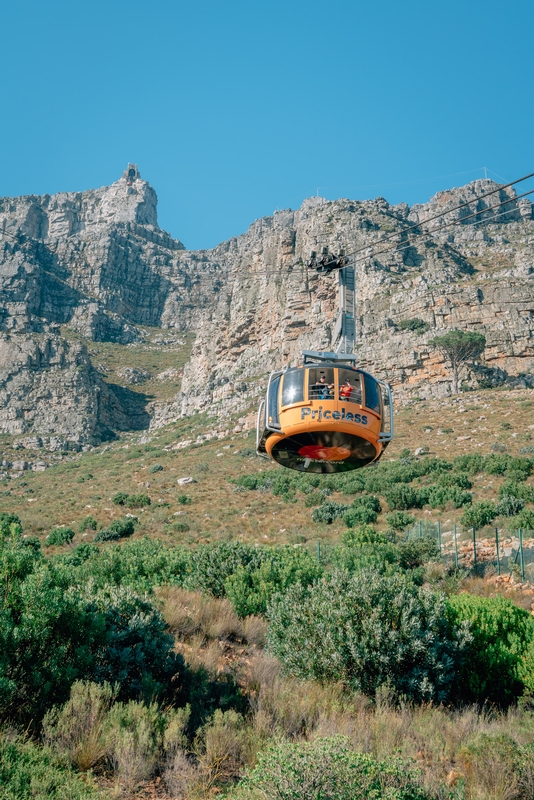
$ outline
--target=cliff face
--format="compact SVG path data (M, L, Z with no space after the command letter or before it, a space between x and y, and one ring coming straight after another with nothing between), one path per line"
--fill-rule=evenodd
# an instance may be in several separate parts
M267 371L284 363L295 363L302 349L330 349L337 312L337 274L319 275L304 266L312 250L361 251L357 256L358 352L361 365L392 383L398 398L409 393L442 395L450 391L450 377L439 355L427 344L430 338L453 327L483 332L488 342L484 364L472 369L469 379L494 381L534 372L534 224L530 202L516 199L512 189L479 199L496 185L483 180L435 196L428 204L391 206L383 199L362 202L309 198L298 211L284 211L255 222L246 233L209 251L189 251L157 226L156 193L130 164L120 181L98 190L39 197L0 200L0 335L0 432L64 437L81 444L100 439L106 432L161 424L198 409L220 414L243 407L263 390ZM154 326L196 332L191 360L185 367L181 391L171 403L146 405L137 393L105 384L93 368L83 343L67 342L59 333L62 324L89 340L126 344L144 338L139 326ZM379 241L410 224L423 224L431 234L394 253ZM470 208L426 224L432 215L472 199ZM485 214L453 228L444 224L484 208ZM428 330L403 331L400 322L422 319ZM505 208L491 209L509 199Z

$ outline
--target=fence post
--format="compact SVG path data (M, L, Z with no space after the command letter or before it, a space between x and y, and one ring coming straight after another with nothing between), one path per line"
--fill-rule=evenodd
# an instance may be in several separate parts
M523 541L523 530L519 528L519 542L520 556L521 578L522 584L524 581L524 564Z
M458 569L459 563L458 553L457 540L457 530L456 523L454 523L453 533L454 537L455 557L455 563L456 569Z
M438 520L437 525L438 544L440 556L441 556L442 552L441 533L441 521Z
M500 560L499 545L498 528L495 528L495 538L496 546L497 566L498 574L500 577L501 573Z
M473 525L473 568L475 569L477 565L476 550L476 529Z
M422 520L419 520L419 537L421 540L422 536Z

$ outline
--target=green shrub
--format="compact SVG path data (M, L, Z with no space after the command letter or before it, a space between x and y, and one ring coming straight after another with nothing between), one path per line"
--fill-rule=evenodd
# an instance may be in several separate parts
M318 506L324 501L325 497L323 493L319 491L312 491L306 495L304 502L304 507L311 507Z
M528 612L518 607L511 601L500 596L491 598L463 593L449 596L447 601L451 623L456 626L467 625L471 639L458 666L453 694L457 701L469 703L482 703L487 702L505 705L515 700L523 691L522 671L523 660L534 637L534 621Z
M350 528L363 524L375 523L379 515L371 507L361 505L348 509L344 516L345 525Z
M0 539L6 540L9 539L13 540L15 539L19 539L23 529L20 518L16 515L3 512L0 515Z
M496 506L493 502L483 500L476 503L466 509L460 519L461 524L467 528L475 527L476 528L481 528L491 523L497 514Z
M444 487L457 487L460 489L468 490L472 488L472 482L466 472L458 471L441 473L438 478L438 485Z
M499 490L499 498L506 496L511 496L522 499L526 502L534 502L534 486L515 481L516 480L506 480L501 486Z
M499 516L504 516L509 517L514 516L520 512L524 507L525 501L517 497L510 495L503 495L496 506L496 514Z
M277 592L282 592L297 583L307 587L320 578L323 571L316 559L303 549L290 547L283 547L269 550L264 561L254 569L239 566L235 572L226 579L225 584L226 594L238 616L243 617L265 613L271 597Z
M274 597L268 610L268 647L282 663L287 672L300 678L347 683L353 689L372 696L380 686L387 685L400 694L418 701L442 701L446 699L454 676L453 665L457 646L447 618L447 610L443 597L421 588L401 574L384 576L367 569L352 575L339 571L327 576L311 587L293 586L285 594Z
M91 776L78 777L62 757L55 754L48 748L38 746L21 738L0 734L0 790L3 800L87 800L97 800L103 796Z
M256 800L260 798L275 798L279 800L389 800L430 800L422 786L418 773L399 759L390 758L380 761L370 755L354 751L348 738L336 736L328 738L317 738L310 742L294 742L281 740L270 745L259 755L256 766L248 772L235 789L227 795L228 800Z
M93 538L94 543L95 542L117 541L121 538L119 532L112 530L108 528L97 532Z
M410 331L412 332L423 333L430 329L430 325L423 320L419 318L413 318L400 321L397 325L398 329L402 331Z
M518 514L513 521L515 529L521 529L524 531L530 531L534 530L534 510L530 509L524 508Z
M470 475L475 475L483 471L484 465L484 457L478 453L476 454L468 454L455 457L453 461L453 470L458 471L465 472Z
M399 557L399 563L402 569L407 570L414 570L431 560L439 556L439 549L436 540L427 536L416 539L411 539L407 541L399 543L398 547Z
M224 597L226 592L225 583L228 577L237 571L240 566L252 572L260 566L265 556L265 549L243 544L235 542L222 542L212 545L204 545L199 547L192 553L187 577L184 584L186 588L211 594L216 597Z
M409 514L404 511L394 511L391 513L386 515L386 520L389 526L396 531L402 531L414 524L416 519L413 515Z
M173 652L173 640L166 632L163 617L147 600L142 600L127 587L98 587L99 575L90 568L95 562L89 545L84 546L88 556L77 568L75 564L79 557L75 549L70 556L45 561L40 552L17 541L0 543L0 585L7 587L0 594L0 716L17 722L38 721L51 705L65 700L73 681L85 679L121 683L121 694L126 697L168 690L172 676L181 672L182 663ZM105 577L117 570L116 562ZM102 561L109 564L109 556Z
M80 523L79 527L79 531L82 533L88 530L96 531L98 526L97 520L91 515L87 515Z
M125 501L125 505L130 508L139 508L147 506L151 504L151 500L149 496L145 493L141 493L134 495L129 495Z
M425 504L427 497L423 490L418 491L406 484L401 484L393 486L385 491L385 497L390 510L407 510L411 508L420 508Z
M187 495L183 494L177 496L177 500L179 504L184 505L191 504L191 497Z
M76 533L69 527L60 527L51 531L44 542L48 546L60 546L66 544L70 544Z
M334 565L350 573L359 572L366 569L373 569L378 572L389 574L394 571L398 562L398 552L396 547L390 542L385 534L377 531L370 524L363 524L347 530L342 534L342 546L337 547L332 551L331 558Z
M249 490L253 490L257 489L261 482L261 476L257 475L245 475L241 476L233 481L235 484Z
M120 519L113 520L107 528L100 531L95 534L93 541L97 542L112 541L116 541L121 538L131 536L135 530L135 525L139 523L137 517L128 516Z
M376 512L379 513L381 512L382 508L378 497L371 495L361 495L353 500L351 504L351 508L362 507L367 507Z
M532 469L532 462L529 458L514 457L505 453L500 454L491 454L485 457L483 468L487 474L501 475L506 474L508 478L518 481L523 481L527 479L531 473Z
M116 703L112 706L106 718L104 733L108 751L118 779L127 791L131 792L136 789L140 782L152 778L163 743L166 718L156 703L147 705L133 701L126 703Z
M149 474L154 474L160 471L163 471L163 466L160 464L153 464L149 469Z
M126 502L129 496L128 493L122 492L117 492L112 499L112 502L117 505L125 505Z
M173 652L174 640L167 632L166 623L160 611L147 600L140 597L128 587L108 586L94 592L90 586L85 595L86 610L98 617L101 627L92 646L92 657L83 677L98 683L120 684L118 699L143 697L149 700L170 690L172 680L176 680L183 671L183 657Z
M179 533L183 532L187 532L190 530L190 526L187 522L183 521L179 520L181 521L177 521L173 522L171 526L173 531Z
M332 501L324 501L320 506L313 511L312 516L312 522L331 524L336 519L344 516L345 512L348 510L348 506Z
M463 491L459 488L455 486L434 486L429 488L428 503L433 508L443 508L449 503L453 504L456 509L472 503L472 496L469 492Z

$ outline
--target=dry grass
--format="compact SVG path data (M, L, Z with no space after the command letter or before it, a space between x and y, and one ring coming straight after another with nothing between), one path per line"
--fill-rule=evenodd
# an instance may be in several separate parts
M177 587L164 587L157 593L163 601L163 613L166 621L172 633L179 639L189 639L195 635L208 639L218 639L229 640L242 639L244 634L243 624L237 616L228 600L215 598L195 592L187 591Z

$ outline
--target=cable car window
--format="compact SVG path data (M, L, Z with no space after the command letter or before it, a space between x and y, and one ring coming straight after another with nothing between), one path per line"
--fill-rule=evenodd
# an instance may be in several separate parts
M335 395L334 378L334 370L331 368L313 368L308 370L308 400L323 400L330 399L334 399Z
M282 406L290 405L304 400L304 370L302 369L287 371L283 377L282 402Z
M368 408L380 413L380 399L379 386L373 378L370 375L363 373L365 392L365 406Z
M279 426L278 392L280 381L280 375L272 380L269 391L268 406L268 421L269 425Z
M338 370L339 382L339 398L341 401L359 404L361 404L362 400L361 378L359 373L348 370L340 369Z

